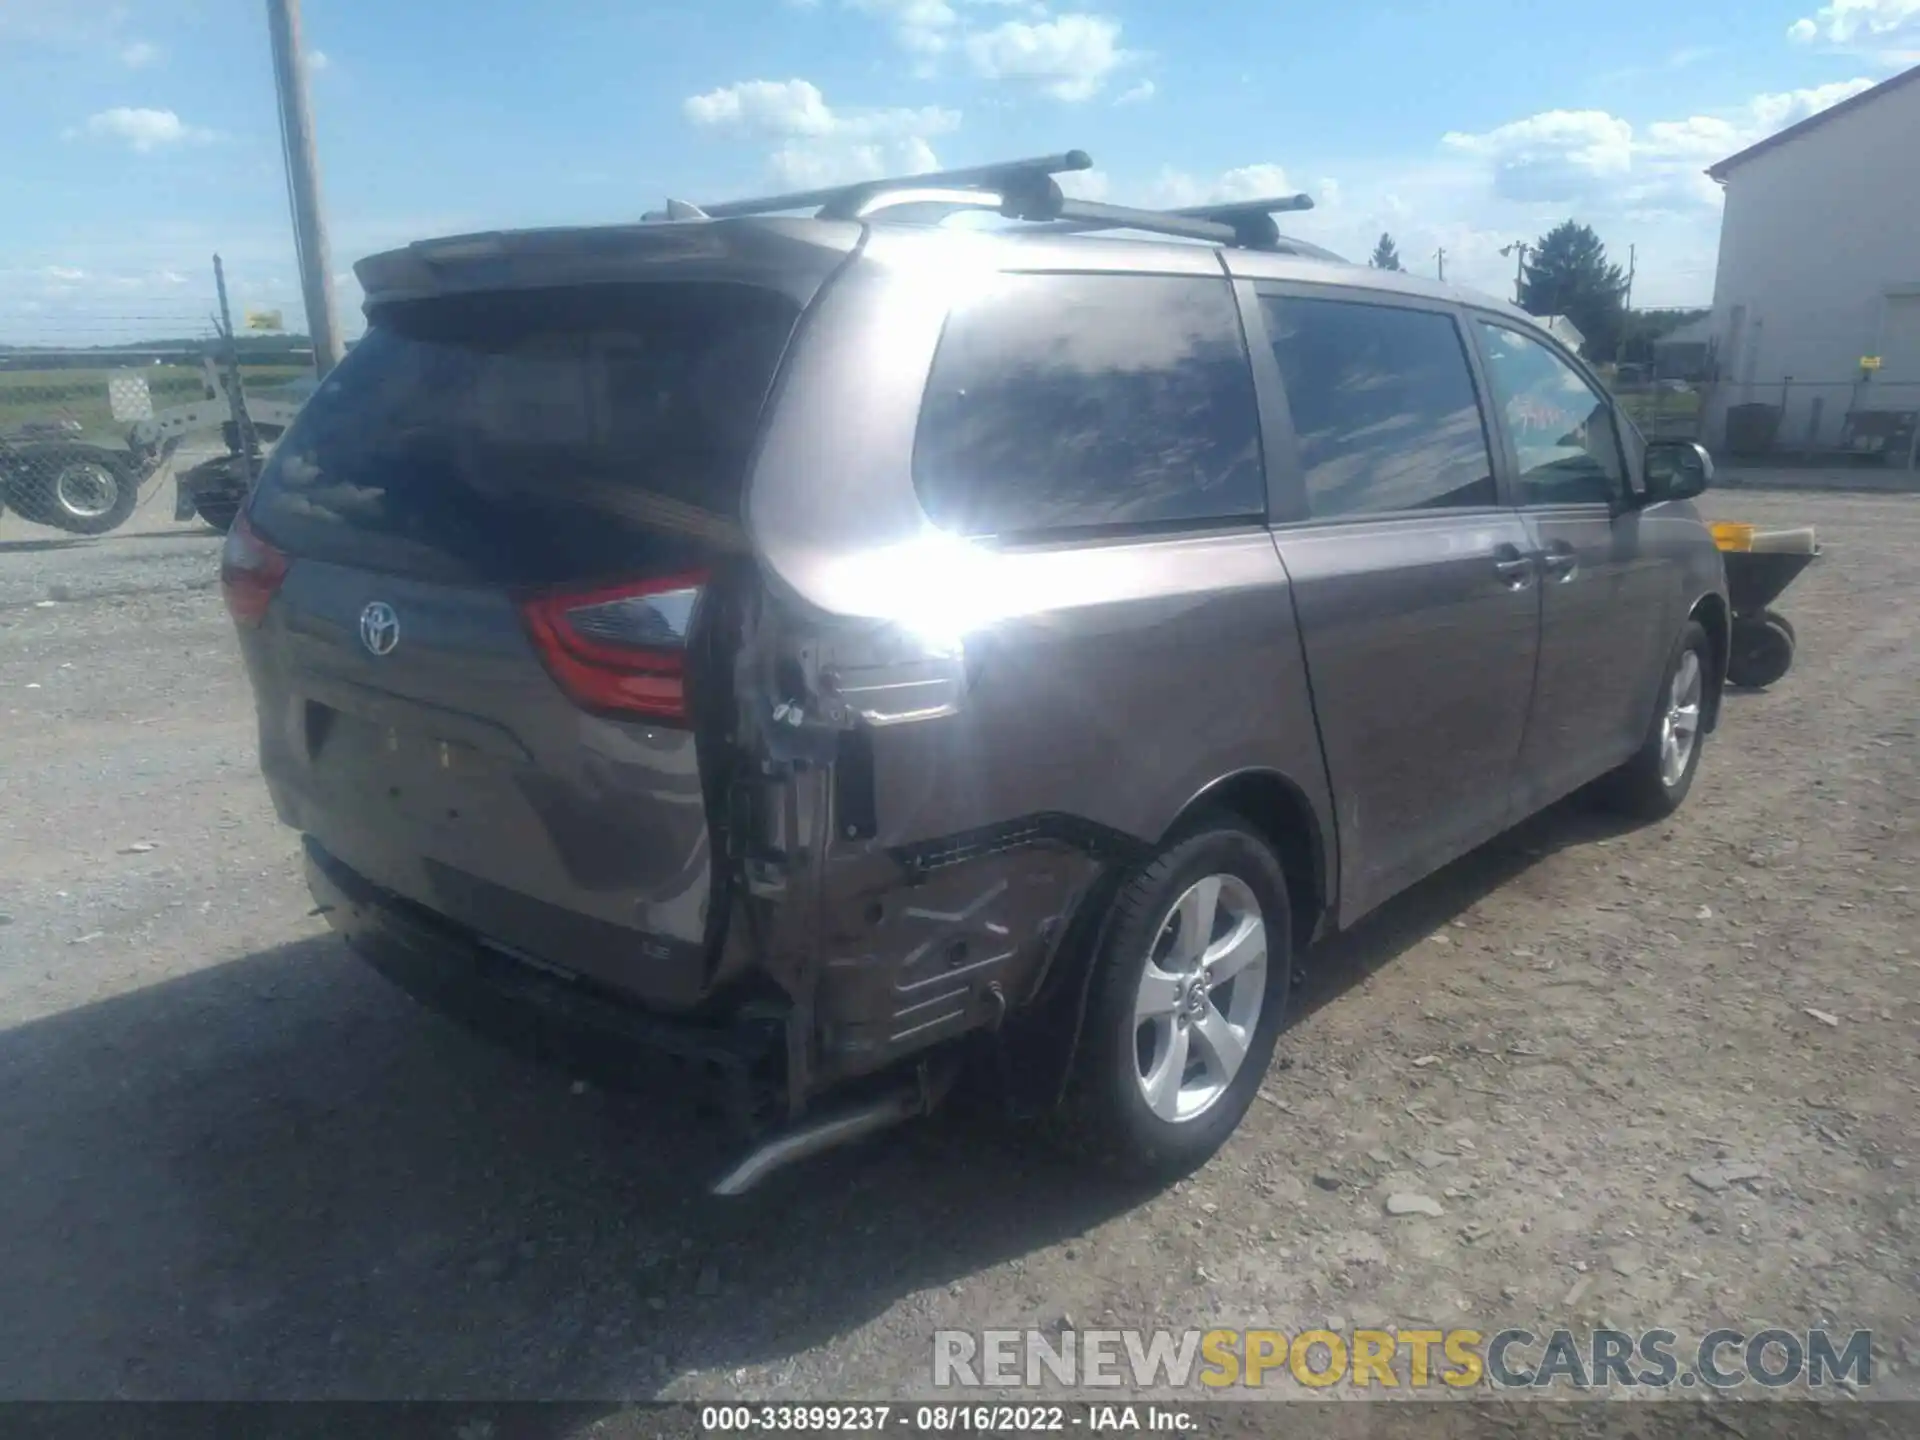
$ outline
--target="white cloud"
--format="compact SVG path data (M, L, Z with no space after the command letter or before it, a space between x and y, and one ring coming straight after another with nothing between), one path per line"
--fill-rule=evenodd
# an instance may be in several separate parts
M784 81L751 80L687 98L682 110L696 126L740 129L763 134L814 135L831 133L836 121L818 87L802 79Z
M143 69L159 64L164 58L164 53L158 46L146 41L133 41L120 50L120 62L129 69Z
M1449 133L1442 139L1445 149L1485 162L1490 168L1491 189L1497 198L1520 203L1617 207L1629 215L1682 211L1718 204L1719 189L1702 173L1707 166L1871 86L1870 80L1857 79L1811 88L1755 96L1743 106L1719 113L1652 122L1637 129L1630 122L1602 111L1549 111L1478 134Z
M1134 85L1117 97L1114 103L1118 105L1126 105L1140 103L1150 99L1156 94L1156 88L1154 82L1148 78Z
M885 21L903 48L922 57L936 56L946 49L959 21L957 11L944 0L845 0L849 7Z
M330 66L331 62L326 52L315 49L308 52L307 58L309 70L316 73L327 70Z
M87 272L77 268L51 265L44 268L43 273L48 280L60 283L73 283L85 280Z
M1221 175L1211 198L1219 200L1254 200L1292 193L1294 188L1290 183L1283 168L1275 164L1255 164L1228 170Z
M86 135L124 141L136 152L143 153L185 143L201 143L213 138L213 132L186 124L173 110L123 107L115 107L90 116L81 128Z
M1106 172L1098 169L1061 173L1056 178L1064 194L1071 197L1091 201L1104 201L1109 198L1111 189L1111 178Z
M967 55L977 73L987 79L1004 79L1033 85L1056 100L1083 101L1098 93L1112 73L1132 58L1119 47L1120 22L1106 17L1076 12L1037 22L1009 21L966 38Z
M1911 58L1910 52L1920 45L1920 0L1832 0L1813 15L1796 20L1787 32L1791 40L1807 45L1821 40L1836 46L1856 46L1885 53L1891 59Z
M805 187L938 169L939 163L930 139L956 129L961 119L959 112L936 107L836 111L812 82L796 79L784 81L753 80L687 98L682 110L695 126L775 142L768 166L781 183Z
M1875 82L1864 77L1786 92L1766 94L1755 97L1749 107L1755 129L1768 133L1799 121L1873 87Z
M1525 201L1568 200L1586 192L1594 178L1625 175L1632 168L1632 125L1602 111L1554 111L1540 113L1481 134L1447 133L1441 143L1451 150L1485 159L1492 165L1494 193L1505 199Z

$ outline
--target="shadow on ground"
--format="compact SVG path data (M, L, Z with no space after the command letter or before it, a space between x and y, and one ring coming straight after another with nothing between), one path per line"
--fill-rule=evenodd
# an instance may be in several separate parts
M1304 965L1305 983L1294 995L1295 1022L1337 999L1486 896L1514 880L1547 855L1576 846L1619 837L1637 828L1639 823L1609 811L1582 794L1558 804L1415 885L1358 922L1353 929L1311 949Z
M36 553L64 550L87 544L88 538L72 537L66 538L0 540L0 555Z
M636 1095L573 1089L567 1076L495 1050L416 1008L327 939L314 937L0 1033L0 1318L0 1398L140 1397L646 1397L682 1372L777 1361L855 1330L906 1297L1080 1234L1145 1197L1067 1160L1030 1133L964 1109L788 1173L740 1201L717 1204L701 1188L730 1156L701 1128ZM1305 1005L1324 1005L1547 850L1607 833L1604 823L1565 806L1433 878L1315 957Z

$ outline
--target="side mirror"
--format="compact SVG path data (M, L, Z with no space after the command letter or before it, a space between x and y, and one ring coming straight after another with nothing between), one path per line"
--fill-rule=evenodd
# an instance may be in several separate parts
M1712 459L1704 447L1695 442L1678 440L1655 440L1647 442L1644 454L1644 472L1646 483L1645 504L1691 499L1700 495L1711 485L1714 471Z

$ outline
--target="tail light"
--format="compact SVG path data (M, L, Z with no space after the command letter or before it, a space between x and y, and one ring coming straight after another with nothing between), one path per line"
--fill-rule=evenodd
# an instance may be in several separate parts
M591 711L682 724L689 721L685 689L685 654L693 617L708 577L698 572L587 591L544 595L521 602L522 616L548 670L564 691L578 704Z
M288 557L264 540L251 526L244 511L233 521L222 551L220 577L224 599L231 616L238 625L252 629L259 625L291 566Z

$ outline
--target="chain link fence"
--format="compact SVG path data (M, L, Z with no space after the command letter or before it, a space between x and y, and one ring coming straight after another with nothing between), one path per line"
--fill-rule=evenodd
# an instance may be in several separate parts
M195 509L177 502L169 479L208 470L218 489L239 449L223 375L208 351L146 356L131 365L116 355L105 363L52 365L12 356L0 357L0 513L32 526L79 536L99 536L123 527L136 512L160 522L193 520ZM242 386L269 396L311 372L298 363L242 365ZM200 517L222 529L231 507L215 499L197 509ZM257 407L276 417L298 403L276 398ZM278 434L279 425L259 425L260 438Z
M1770 384L1671 380L1615 383L1621 407L1649 438L1697 439L1723 461L1809 466L1878 466L1911 473L1920 469L1920 381L1886 381L1855 377L1811 381L1792 377Z
M154 365L137 368L0 368L0 501L6 511L32 524L79 535L104 534L123 525L147 493L170 457L170 447L140 422L151 422L157 405L202 397L205 388L197 366Z
M1702 435L1702 415L1708 391L1704 385L1690 381L1673 379L1667 380L1614 381L1614 388L1622 409L1649 439L1700 439Z

